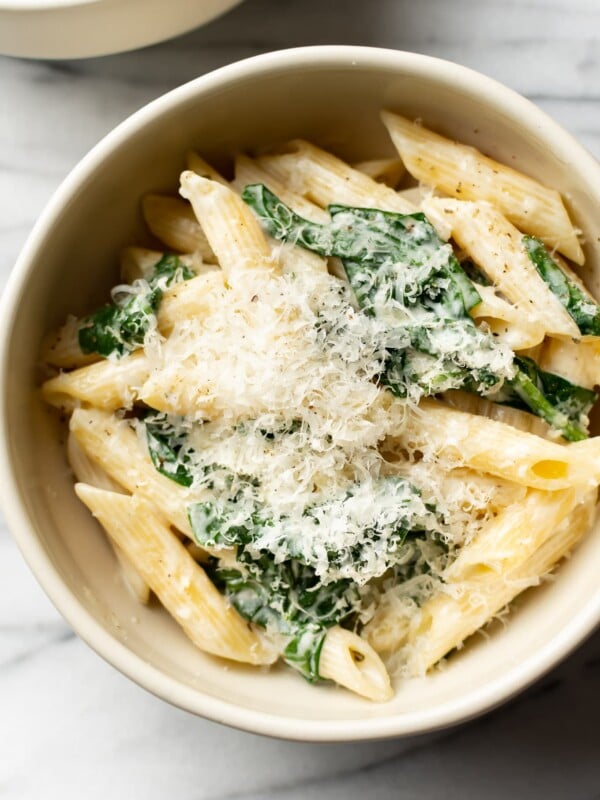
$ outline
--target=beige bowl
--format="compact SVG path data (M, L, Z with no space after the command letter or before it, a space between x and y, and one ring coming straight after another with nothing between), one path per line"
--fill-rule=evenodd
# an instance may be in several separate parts
M382 106L416 117L519 168L563 192L588 240L587 254L590 283L599 294L600 252L595 224L600 203L600 166L566 133L531 103L488 78L450 63L408 53L351 47L315 47L264 55L223 68L171 92L136 113L97 145L58 189L27 242L5 292L0 315L0 363L2 371L0 484L6 516L24 555L46 592L78 633L104 658L153 693L192 712L249 730L284 737L311 740L348 740L396 736L437 729L475 716L507 699L547 671L588 635L600 619L600 530L589 536L559 571L556 580L521 597L507 627L494 630L489 638L478 637L427 679L398 683L395 700L376 706L335 687L311 687L285 668L266 672L227 664L198 652L164 611L139 607L119 582L114 557L101 532L74 495L62 445L34 395L36 359L42 334L69 314L88 311L116 281L117 252L140 230L139 199L146 191L174 189L186 149L193 146L219 165L234 150L267 145L296 135L309 137L351 159L389 154L391 147L377 113Z
M90 57L131 50L171 38L206 23L235 6L243 0L138 0L0 0L0 53L24 57L57 59Z

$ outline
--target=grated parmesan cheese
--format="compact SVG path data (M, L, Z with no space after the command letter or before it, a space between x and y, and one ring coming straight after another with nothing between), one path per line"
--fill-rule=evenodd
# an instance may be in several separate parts
M178 321L166 342L152 336L145 351L152 364L152 376L141 395L152 395L152 405L170 411L169 422L183 439L193 475L193 491L231 509L228 525L235 527L252 518L258 507L267 508L270 521L253 544L254 552L269 551L277 561L300 556L325 584L346 578L361 586L389 569L393 515L401 506L415 527L437 532L449 548L464 543L466 529L476 531L493 490L457 477L452 479L433 463L389 462L383 443L401 433L411 400L397 401L376 382L385 365L389 328L385 321L356 309L349 286L331 275L315 273L268 275L255 270L237 274L235 286L213 287L208 314ZM414 562L413 543L394 553L394 563L401 567L405 556ZM417 488L414 494L405 491L407 484L385 479L400 476Z

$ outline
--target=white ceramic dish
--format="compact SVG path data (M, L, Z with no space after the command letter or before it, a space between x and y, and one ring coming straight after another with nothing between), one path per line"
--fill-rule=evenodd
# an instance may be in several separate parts
M243 0L129 0L0 0L0 53L22 57L60 59L90 57L131 50L171 38L206 23L235 6Z
M539 677L582 641L600 620L600 529L588 537L560 570L556 580L521 597L507 627L495 630L488 640L478 636L442 670L423 680L398 684L396 698L386 705L373 705L344 691L307 685L296 675L282 669L268 673L226 664L196 651L165 612L140 608L120 584L110 548L85 509L76 500L62 447L34 395L35 364L42 333L61 322L68 312L83 312L99 302L116 278L116 254L138 231L139 199L148 190L174 189L186 149L193 145L219 165L230 152L304 135L350 158L385 155L391 148L377 112L384 106L414 116L531 174L563 192L588 239L587 254L592 288L600 295L600 248L594 232L600 203L600 166L564 131L525 99L491 80L459 66L419 55L352 47L319 47L279 52L243 61L202 77L158 99L124 122L89 153L57 191L32 233L13 272L0 309L0 367L2 371L0 481L4 509L20 548L49 596L79 634L105 659L150 691L190 711L249 730L284 737L312 740L343 740L389 737L431 730L462 721L495 706Z

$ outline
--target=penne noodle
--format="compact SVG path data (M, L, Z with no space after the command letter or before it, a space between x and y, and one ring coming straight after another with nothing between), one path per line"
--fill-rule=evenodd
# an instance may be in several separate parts
M443 398L448 405L458 410L486 418L492 419L524 432L531 433L543 438L556 439L558 434L546 423L540 418L529 412L493 402L473 393L456 390L444 392Z
M522 235L503 215L490 205L442 198L430 198L422 203L426 214L432 212L446 217L452 229L452 236L458 244L473 260L502 294L517 307L522 315L543 327L545 333L579 337L577 325L540 276L527 255L522 244Z
M499 572L487 554L479 552L484 560L478 567L475 552L470 562L469 548L465 548L463 563L455 568L454 575L449 569L446 585L422 607L419 622L410 631L406 640L410 673L421 675L491 619L526 588L539 584L541 579L563 558L568 554L591 525L595 514L596 491L587 494L575 508L568 502L543 500L534 511L535 501L533 496L524 519L522 509L518 506L507 508L500 521L491 523L489 532L497 533L503 527L515 541L523 533L527 542L539 536L540 542L536 549L525 548L524 556L510 565L505 572Z
M142 205L143 216L148 227L152 234L169 248L182 253L197 253L202 260L211 263L215 261L215 256L201 227L198 222L190 205L179 198L153 194L148 194L143 198Z
M501 341L514 351L522 351L534 347L542 342L545 334L543 326L536 321L526 317L520 309L500 297L493 287L476 285L476 289L482 298L482 302L473 307L469 312L473 319L486 323L490 331Z
M246 185L253 184L264 184L286 204L303 217L317 223L327 223L330 218L328 213L318 205L308 200L301 194L290 189L285 181L280 180L261 164L260 160L250 158L239 153L235 159L235 179L233 185L240 194Z
M327 222L330 216L317 206L288 190L285 186L274 179L255 161L243 155L237 155L235 161L235 179L232 185L240 194L248 184L262 183L299 214L315 222ZM269 240L272 245L272 252L279 261L283 273L307 270L322 272L327 272L327 261L315 253L296 246Z
M531 487L551 491L576 486L594 486L600 483L600 437L565 445L549 441L530 433L518 431L505 423L455 410L435 400L422 400L417 412L409 417L399 439L412 450L422 451L426 457L441 458L456 466L463 465Z
M44 338L41 350L41 358L44 363L57 367L67 369L87 366L101 360L100 356L96 353L84 354L79 345L78 334L82 320L74 316L69 316L64 324L58 330L53 331Z
M44 400L50 404L63 409L72 410L84 403L109 411L121 408L131 408L138 397L140 388L150 376L150 366L143 353L139 352L116 361L106 360L76 369L71 372L65 372L44 382L41 389Z
M590 389L600 385L600 337L587 337L581 340L564 339L548 337L543 344L538 360L541 369L561 376L575 384Z
M525 497L518 505L507 507L484 527L470 544L463 548L458 556L446 570L443 579L447 583L466 581L486 580L490 572L500 576L517 567L533 554L545 542L549 531L554 530L573 509L579 500L576 490L568 489L552 492L546 492L530 489Z
M356 693L373 701L382 702L389 700L393 695L389 675L379 656L366 640L352 632L337 626L329 629L322 646L319 662L319 674L326 679L330 679Z
M362 172L353 168L337 157L303 140L295 140L289 143L290 152L280 155L259 157L256 162L267 172L290 190L323 207L333 203L364 207L374 207L405 214L413 213L417 210L413 204L389 187L374 180Z
M183 197L189 199L225 274L229 277L238 270L253 269L274 270L275 266L269 247L256 218L248 207L231 189L216 182L203 178L190 170L181 174L181 186L180 191Z
M384 111L382 119L399 154L408 170L416 179L449 195L464 200L486 201L492 203L519 228L540 238L549 246L557 249L578 264L583 264L584 257L577 235L559 194L517 171L485 156L472 147L451 141L403 117Z
M544 547L558 525L566 518L570 521L584 509L589 519L589 502L582 503L574 489L550 493L531 489L515 503L508 504L483 526L472 542L462 547L456 560L445 570L433 593L424 602L415 617L415 604L397 597L392 588L365 629L365 634L378 652L390 656L406 644L412 673L422 674L472 632L484 624L525 587L522 580L504 579L519 572L525 575L524 566ZM415 664L415 648L417 644L428 650L427 663ZM435 643L435 648L421 642L426 639ZM473 611L477 621L471 631ZM506 590L513 594L507 599ZM449 609L451 618L445 616Z
M141 497L124 495L105 491L79 482L74 488L77 494L135 566L164 606L194 643L204 651L220 657L251 664L269 664L276 660L277 654L242 618L219 592L203 570L169 529L155 514L154 507Z
M225 290L225 274L220 270L208 272L186 281L171 286L165 292L161 303L159 307L157 320L159 332L165 336L170 334L177 323L190 318L205 315L210 311L215 295Z
M277 261L283 274L298 273L308 271L326 273L328 268L327 260L312 252L304 249L298 246L270 239L269 243L271 246L273 258Z
M67 453L69 464L78 482L88 484L96 488L112 492L123 492L122 487L110 478L106 472L98 465L92 461L81 447L73 434L69 433L67 444ZM140 603L144 605L148 604L150 597L150 589L148 585L124 551L113 540L109 539L119 564L125 584Z
M79 445L91 460L100 466L111 478L128 491L139 495L156 506L156 513L189 537L193 537L186 509L187 504L198 498L192 492L159 473L155 468L148 453L127 421L97 409L78 409L73 412L70 422L70 430Z

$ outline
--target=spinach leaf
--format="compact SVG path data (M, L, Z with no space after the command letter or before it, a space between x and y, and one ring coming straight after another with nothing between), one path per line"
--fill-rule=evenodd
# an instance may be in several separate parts
M162 297L162 290L158 288L153 289L140 286L139 291L128 295L128 300L118 299L112 304L105 306L86 318L78 333L78 340L81 351L86 354L95 353L105 357L114 354L121 356L142 346L149 327L151 318L155 315Z
M237 547L238 563L235 567L214 567L214 578L244 617L264 627L270 627L289 637L283 659L310 680L317 680L319 656L327 628L345 620L361 606L359 585L394 568L400 559L407 536L443 531L443 523L432 509L421 500L418 490L402 478L389 477L363 487L357 484L341 497L306 508L300 520L284 517L275 519L261 503L243 504L221 498L188 506L188 513L195 539L202 546ZM367 494L374 509L371 515L364 509Z
M404 215L372 209L352 208L339 205L330 205L331 225L319 225L302 219L262 185L252 185L245 188L242 196L258 215L267 232L277 238L298 244L321 254L340 257L352 288L361 307L366 313L386 320L389 328L386 345L389 355L388 363L382 379L396 395L425 395L451 388L480 387L483 392L499 383L499 379L485 364L482 352L496 353L499 349L493 338L476 327L467 312L482 299L458 263L450 245L443 243L423 213Z
M120 357L144 345L145 337L158 310L165 287L177 282L191 278L194 274L176 255L165 254L156 264L151 275L146 279L140 279L132 284L129 291L121 291L115 295L113 303L105 306L84 319L78 334L79 347L84 354L96 353L105 357L115 354Z
M152 462L159 472L182 486L189 487L193 482L193 469L186 435L171 417L165 414L150 412L143 419L148 449Z
M542 278L579 327L581 334L586 335L600 336L600 306L563 272L560 266L552 257L543 243L537 238L530 236L523 236L523 244L527 254Z
M383 211L334 205L328 207L333 221L328 225L321 225L302 219L262 185L250 185L244 188L243 198L257 214L265 230L274 237L298 244L321 254L339 256L361 309L387 322L385 347L389 356L380 379L396 396L418 398L451 389L462 388L493 399L495 395L506 395L541 417L572 441L586 437L585 412L579 413L578 408L586 406L590 399L587 390L565 383L560 385L542 375L541 371L505 352L491 334L476 326L467 312L482 299L454 255L451 246L441 240L422 213L403 215ZM591 332L598 326L597 307L591 308L589 299L566 277L536 240L526 236L530 255L560 295L572 314L577 313L583 330Z
M220 547L243 546L248 554L261 558L263 553L271 553L279 560L293 559L314 570L314 574L326 585L340 578L349 578L360 585L382 575L397 562L407 536L428 532L444 533L444 523L437 513L421 499L419 491L405 479L394 476L351 486L343 495L305 508L301 517L283 516L276 518L256 500L243 504L234 499L217 499L190 504L188 514L194 537L200 546Z
M593 391L576 385L557 375L543 371L532 359L524 357L514 357L517 368L516 376L504 386L498 398L491 398L507 405L527 411L533 410L537 415L553 427L561 431L563 437L569 441L577 441L587 438L588 414L598 397Z
M319 680L319 657L328 628L345 620L358 609L360 602L356 588L348 581L341 581L323 586L310 568L292 560L277 563L272 555L265 553L257 559L249 556L242 546L238 551L238 565L234 568L214 566L209 571L218 588L223 591L244 618L260 626L278 631L288 639L283 655L284 660L311 682Z
M177 483L189 488L194 482L201 483L204 488L234 499L244 493L253 493L258 482L252 476L237 474L226 467L216 463L208 462L197 452L189 441L190 423L186 423L185 418L150 410L142 415L141 422L144 426L149 455L155 467L159 472Z

